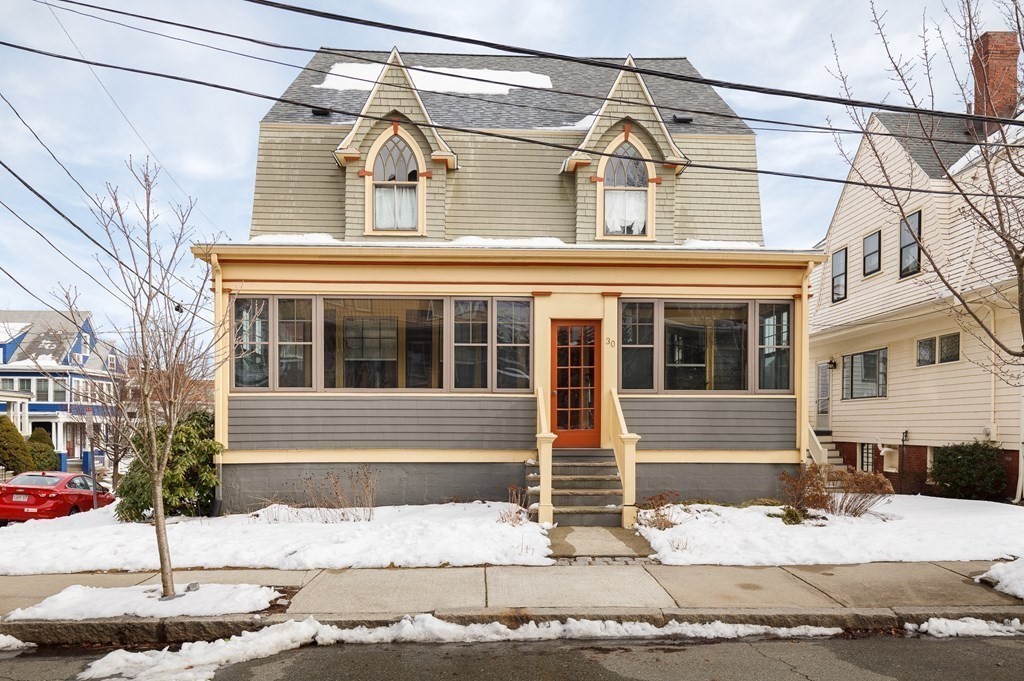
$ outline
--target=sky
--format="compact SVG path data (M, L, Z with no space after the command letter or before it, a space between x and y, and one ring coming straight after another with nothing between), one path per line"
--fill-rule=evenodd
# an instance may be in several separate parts
M578 56L687 56L704 77L830 95L841 94L834 73L837 53L856 98L903 103L871 19L869 0L674 0L622 2L603 0L368 0L357 2L287 0L292 3L394 23ZM126 160L150 157L163 168L157 199L164 202L198 201L192 217L198 240L246 240L250 221L259 122L271 104L263 100L138 75L96 69L109 97L88 67L0 47L0 90L91 194L102 194L106 183L130 189ZM0 0L0 40L86 58L208 80L279 96L298 71L149 35L69 12L68 8L301 66L307 57L52 2L53 8L38 0ZM460 44L300 16L236 0L86 0L95 4L279 42L312 47L414 51L481 52ZM115 325L124 317L115 300L0 206L0 265L34 294L53 304L53 294L68 286L78 290L80 307ZM810 248L824 236L839 194L840 185L762 176L760 185L765 241L772 248ZM97 233L88 199L0 101L0 158L81 225ZM764 169L845 178L848 169L830 133L757 130L758 164ZM0 168L0 198L85 269L102 278L100 251ZM917 0L877 0L889 38L900 54L911 59L920 53L923 22L941 27L953 45L953 62L960 69L967 63L942 4ZM850 125L844 107L721 89L720 93L739 115L817 124ZM0 309L44 309L44 305L0 273ZM947 68L940 64L935 82L936 107L963 111ZM1003 28L997 11L984 8L985 29Z

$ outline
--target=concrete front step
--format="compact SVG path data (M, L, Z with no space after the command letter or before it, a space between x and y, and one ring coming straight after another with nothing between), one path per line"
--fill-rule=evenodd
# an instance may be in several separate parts
M621 481L618 475L552 475L552 488L563 489L599 489L611 491L616 490L621 490ZM528 487L540 487L540 476L536 474L526 475Z
M567 526L617 526L621 525L622 510L621 505L591 506L555 506L554 511L554 521L560 525Z
M617 473L613 475L592 475L588 474L574 475L552 475L551 477L553 482L566 481L580 482L587 481L619 481L620 479ZM526 480L539 482L540 478L540 474L528 474Z
M553 461L608 461L615 462L614 451L610 449L588 448L565 448L561 449L553 449L552 453Z
M552 471L553 475L582 475L605 474L609 475L618 473L617 465L613 462L602 462L581 461L577 462L552 462ZM526 467L528 474L533 475L539 474L539 464L528 464Z
M582 506L598 507L613 506L620 506L622 502L622 488L594 489L571 489L558 488L552 490L552 503L556 508L567 506L577 507ZM530 503L539 501L540 493L538 489L529 492Z

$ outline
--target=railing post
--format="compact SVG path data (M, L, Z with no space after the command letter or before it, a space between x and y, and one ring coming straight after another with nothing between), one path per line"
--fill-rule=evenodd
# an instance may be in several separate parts
M623 469L621 473L621 479L623 491L622 527L631 529L636 523L637 516L636 497L636 446L640 438L639 434L623 433L620 437L623 447Z
M553 443L557 436L551 433L538 433L537 438L539 471L540 479L540 489L538 513L538 523L554 523L552 496L552 453Z

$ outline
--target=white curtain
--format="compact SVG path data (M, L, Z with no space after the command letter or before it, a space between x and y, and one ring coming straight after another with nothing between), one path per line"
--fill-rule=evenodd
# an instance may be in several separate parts
M374 228L378 230L392 230L413 231L417 229L417 188L413 186L376 186L374 194Z
M647 203L647 191L618 190L604 190L605 235L646 235Z

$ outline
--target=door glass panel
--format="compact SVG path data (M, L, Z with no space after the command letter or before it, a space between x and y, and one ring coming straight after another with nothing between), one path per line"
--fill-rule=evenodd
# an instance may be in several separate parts
M556 332L556 422L557 430L594 430L596 421L596 398L595 394L596 376L596 330L592 324L575 324L559 327Z

